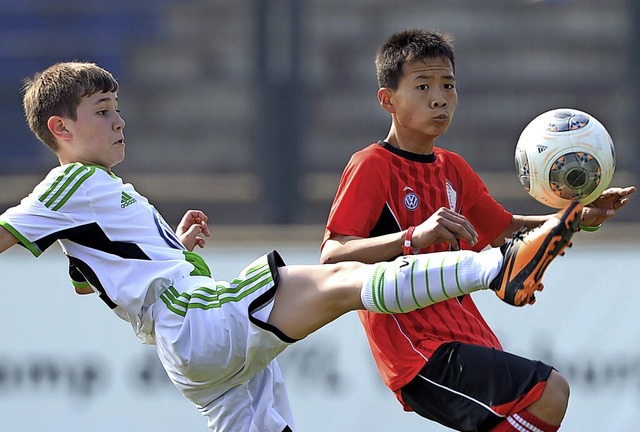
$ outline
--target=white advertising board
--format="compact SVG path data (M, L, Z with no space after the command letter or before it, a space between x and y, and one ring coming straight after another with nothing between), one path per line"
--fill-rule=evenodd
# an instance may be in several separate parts
M16 432L51 431L83 432L140 431L206 431L205 418L169 384L156 360L154 348L140 344L127 323L118 319L94 296L76 296L67 278L65 257L54 247L37 260L25 251L15 248L0 256L0 272L3 281L0 347L0 430ZM474 295L485 316L509 351L550 362L569 380L571 387L570 405L562 431L632 431L640 422L640 322L637 311L640 297L635 269L640 265L640 246L575 248L551 265L544 282L546 286L534 307L514 308L500 302L490 291ZM381 384L356 315L352 312L287 350L281 359L299 432L448 431L412 413L404 413L392 394ZM270 249L266 246L243 247L209 246L204 254L218 279L229 279L254 258ZM288 264L318 263L317 244L278 248Z

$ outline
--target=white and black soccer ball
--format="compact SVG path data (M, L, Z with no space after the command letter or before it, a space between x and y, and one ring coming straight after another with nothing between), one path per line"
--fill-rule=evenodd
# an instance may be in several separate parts
M567 108L560 108L548 111L534 118L523 130L517 143L515 154L515 162L519 180L530 195L541 203L554 208L561 208L571 201L578 200L585 205L593 201L609 186L615 170L616 159L613 141L604 126L592 116L579 110Z

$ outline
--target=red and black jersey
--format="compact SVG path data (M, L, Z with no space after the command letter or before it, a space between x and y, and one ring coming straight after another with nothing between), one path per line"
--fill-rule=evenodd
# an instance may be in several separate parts
M501 234L511 222L512 215L491 197L481 179L462 157L450 151L434 147L433 154L421 155L403 151L384 142L378 142L354 154L344 170L329 216L324 237L325 242L332 233L367 238L401 231L420 224L441 207L446 207L464 215L475 228L479 236L477 245L472 249L462 240L460 248L480 251ZM396 392L414 378L438 346L445 342L456 341L501 349L500 343L479 312L470 296L466 295L405 314L388 315L359 311L377 366L386 385ZM419 251L423 253L449 250L449 244L438 244Z

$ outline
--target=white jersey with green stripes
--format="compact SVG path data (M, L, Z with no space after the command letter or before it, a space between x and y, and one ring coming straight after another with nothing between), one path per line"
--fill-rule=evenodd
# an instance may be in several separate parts
M74 284L90 284L105 302L117 315L131 323L137 335L146 343L153 343L150 307L169 286L190 275L211 276L208 267L201 257L185 249L174 232L152 205L129 184L123 183L121 179L101 167L73 163L54 168L29 196L0 216L0 225L7 229L36 257L54 243L59 242L70 263L70 274Z

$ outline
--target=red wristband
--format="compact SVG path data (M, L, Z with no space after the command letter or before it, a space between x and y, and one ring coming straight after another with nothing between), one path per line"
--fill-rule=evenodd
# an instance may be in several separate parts
M402 249L403 253L403 255L413 255L412 238L415 228L415 226L410 226L407 230L404 240Z

